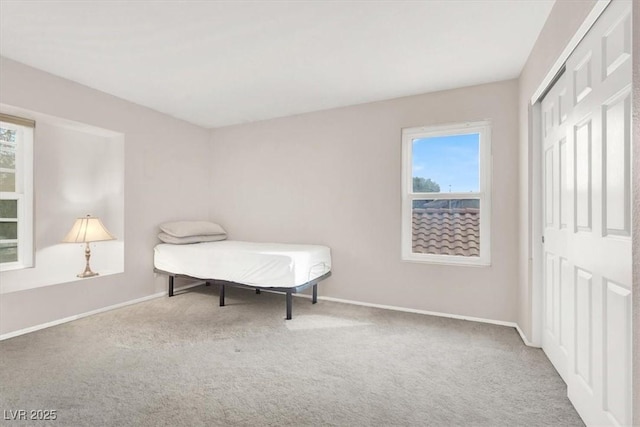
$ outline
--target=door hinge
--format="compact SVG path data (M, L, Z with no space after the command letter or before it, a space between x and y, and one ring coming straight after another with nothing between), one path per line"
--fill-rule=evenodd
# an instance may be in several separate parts
M543 235L542 237L541 241L542 239L542 244L546 243L545 242L545 239Z

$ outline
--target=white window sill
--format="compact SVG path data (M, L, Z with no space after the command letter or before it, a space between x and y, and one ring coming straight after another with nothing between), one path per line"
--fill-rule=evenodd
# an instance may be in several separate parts
M9 263L4 263L0 265L0 272L17 270L24 269L33 268L33 265L25 265L19 262L13 262Z
M405 262L424 264L441 265L467 267L491 267L491 261L480 258L464 257L459 257L443 255L428 255L412 254L414 255L403 256L401 260Z
M0 285L0 295L32 289L40 288L50 286L66 283L89 280L112 275L124 273L124 271L108 270L99 270L99 275L85 278L80 278L76 276L77 273L62 275L48 277L47 282L39 282L13 283L5 285Z

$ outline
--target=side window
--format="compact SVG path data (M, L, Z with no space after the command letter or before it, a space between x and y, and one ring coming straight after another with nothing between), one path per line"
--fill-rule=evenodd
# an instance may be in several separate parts
M476 122L452 125L403 129L402 136L403 165L402 170L402 259L408 261L476 265L490 265L491 171L491 131L489 122Z
M35 122L28 120L6 115L0 113L0 271L31 267L33 263L33 144Z

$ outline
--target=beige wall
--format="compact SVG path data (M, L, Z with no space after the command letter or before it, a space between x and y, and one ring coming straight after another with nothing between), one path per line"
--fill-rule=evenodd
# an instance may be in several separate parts
M518 153L517 80L503 82L397 99L218 129L212 131L211 180L211 217L225 226L233 239L281 242L318 243L332 247L333 277L319 287L320 295L349 300L512 322L517 318L517 213L518 203L517 172ZM492 266L487 268L419 264L400 261L401 221L401 128L476 120L493 120L493 167Z
M125 156L125 273L0 295L0 335L149 295L165 290L165 281L161 279L154 280L152 247L156 242L156 227L160 222L181 218L207 218L209 202L202 195L203 187L209 182L208 149L209 131L69 81L23 65L1 57L0 96L2 103L123 133ZM54 192L53 181L40 174L36 174L36 201L43 193ZM36 207L36 228L41 227L48 217L45 203ZM42 162L46 161L41 154L47 150L35 136L35 157ZM77 273L79 262L70 260L68 268Z
M636 1L633 4L632 16L633 28L633 61L633 128L632 132L633 162L633 217L633 286L632 291L633 303L632 307L633 319L633 382L632 386L634 391L633 408L633 425L640 426L640 144L640 14L640 2Z
M520 134L519 175L519 214L520 220L518 233L521 237L519 251L519 263L520 269L518 279L518 324L528 339L532 340L532 259L532 200L531 195L536 184L533 178L531 164L535 148L532 143L530 123L530 100L555 62L594 6L596 0L568 1L558 0L555 4L524 67L519 80L519 130Z

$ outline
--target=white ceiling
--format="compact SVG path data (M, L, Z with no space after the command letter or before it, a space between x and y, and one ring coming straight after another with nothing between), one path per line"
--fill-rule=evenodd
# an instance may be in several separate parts
M552 0L309 1L22 1L0 0L0 55L208 128L292 115L301 113L513 78L518 76L553 4Z

